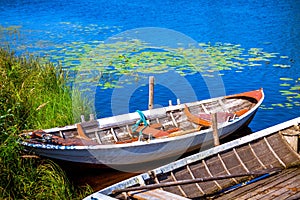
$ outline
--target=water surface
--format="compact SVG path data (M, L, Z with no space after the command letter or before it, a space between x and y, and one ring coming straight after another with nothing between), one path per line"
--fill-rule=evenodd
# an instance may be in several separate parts
M25 0L14 1L0 0L0 23L2 31L0 31L1 46L8 44L19 53L30 52L43 56L47 56L55 60L60 60L66 69L71 62L64 62L74 49L66 48L76 43L76 48L84 50L84 46L103 41L114 35L130 29L149 27L154 27L170 29L181 33L200 43L213 44L217 42L238 45L246 51L252 48L259 48L266 52L279 53L267 62L262 62L260 66L246 66L239 70L226 70L220 71L226 94L231 94L260 88L264 88L266 98L263 105L250 125L251 130L256 131L292 118L299 116L299 95L300 61L299 57L300 19L300 0L292 0L280 1L276 0L264 1L259 0L247 1L225 0L212 3L208 1L189 1L185 0L177 1L170 0L160 1L126 1L114 0L110 1L92 0L81 1L77 0L54 0L50 1L42 0L33 1ZM111 96L113 89L98 88L96 96L96 110L99 117L109 116L113 114L111 106ZM158 107L167 105L169 98L176 102L176 94L162 84L171 80L166 76L160 76L161 83L155 90L155 103ZM136 86L136 90L129 100L129 110L132 112L138 109L142 110L147 108L147 86ZM209 98L210 96L201 74L184 76L194 90L198 99ZM19 34L13 34L6 30L16 26ZM173 80L173 87L178 87L179 83ZM119 107L123 107L121 98ZM291 94L285 91L291 91ZM73 66L78 63L74 62Z

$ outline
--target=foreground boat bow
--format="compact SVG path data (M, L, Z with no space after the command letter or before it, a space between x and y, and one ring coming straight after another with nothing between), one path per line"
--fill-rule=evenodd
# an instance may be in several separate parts
M300 117L266 129L221 145L179 160L115 184L99 191L85 198L85 200L98 199L104 200L121 199L173 199L180 200L209 198L210 199L270 199L299 199L300 193L300 162L299 147L300 125Z

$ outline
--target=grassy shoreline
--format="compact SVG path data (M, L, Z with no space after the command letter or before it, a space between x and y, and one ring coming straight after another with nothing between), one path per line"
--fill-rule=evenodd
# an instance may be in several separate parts
M1 171L0 176L0 199L81 199L92 192L91 187L75 187L68 179L65 173L57 164L50 160L23 156L24 152L18 142L18 135L22 130L29 129L39 129L65 125L74 123L76 119L74 108L72 96L73 91L67 86L65 75L61 67L32 56L16 56L15 53L8 49L0 48L0 167ZM85 101L81 99L80 95L76 95L76 101L79 107L87 112L81 114L89 114L89 110L86 105L82 105Z

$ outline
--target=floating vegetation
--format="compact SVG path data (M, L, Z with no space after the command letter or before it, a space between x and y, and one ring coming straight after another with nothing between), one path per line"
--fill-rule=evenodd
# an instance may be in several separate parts
M58 61L64 66L65 70L80 72L79 74L85 73L91 69L96 70L101 74L98 86L102 86L103 89L108 88L120 87L124 82L118 82L119 77L124 75L129 76L136 76L137 81L142 74L157 73L165 73L172 69L182 76L195 74L196 73L201 73L203 77L213 77L210 73L213 71L226 71L233 70L240 73L247 67L261 67L269 58L276 57L276 53L269 53L265 52L261 49L255 48L251 48L246 55L245 50L240 44L218 43L214 44L206 43L198 43L199 47L182 48L158 47L154 47L142 41L134 39L122 42L122 38L112 39L113 43L106 43L99 41L93 41L88 44L81 42L73 42L64 46L64 48L56 48L56 51L51 51L50 59L54 61ZM114 74L110 78L102 79L109 76L108 74ZM81 76L80 81L88 82L91 80L85 81Z
M274 67L286 68L290 68L291 66L292 65L280 64L273 64Z
M285 96L290 95L297 95L298 93L290 91L291 90L280 90L279 92L283 95L287 95Z
M278 104L270 104L274 107L277 107L275 106L280 107L284 107L284 105L280 103L276 103Z
M289 103L285 103L285 107L292 108L293 106L293 104Z
M21 28L21 26L11 26L5 27L0 25L0 37L3 33L3 35L8 34L8 35L12 35L15 34L13 35L19 34L19 32Z
M283 78L283 77L279 79L282 81L289 81L289 83L283 83L279 85L282 87L284 87L284 90L281 90L279 91L281 95L285 96L288 103L285 103L285 107L287 107L291 108L294 106L300 106L299 102L300 96L300 84L299 80L300 78L292 79L294 78Z
M281 77L280 80L285 81L293 81L293 78L291 78Z
M181 76L197 73L204 73L209 70L218 71L226 71L233 70L237 72L242 72L245 67L260 67L266 62L270 62L270 58L276 58L278 53L265 52L262 48L251 48L247 50L242 48L240 44L223 43L219 42L214 44L208 43L199 43L197 47L185 48L181 47L173 48L158 46L153 47L145 42L133 39L125 41L122 37L111 38L110 43L105 43L104 39L110 36L112 32L120 32L123 27L92 24L84 26L82 24L65 21L57 25L63 30L55 34L45 30L45 35L52 38L57 38L57 42L53 39L50 41L39 40L30 42L36 55L46 55L50 61L61 63L66 71L77 71L89 69L98 69L100 74L113 73L116 79L122 75L154 73L164 73L171 69L177 71ZM30 49L30 45L19 42L17 48L22 51ZM90 35L98 40L93 39L88 41L85 39L81 41L79 35ZM39 36L44 34L40 31L26 30L22 30L26 36L28 31L30 34L37 33ZM279 67L286 68L291 66L283 64L274 64L275 67ZM112 83L115 81L112 78L109 86L116 87L118 86ZM99 40L99 34L101 34L104 40ZM109 66L114 66L113 70L108 69ZM74 36L73 41L70 35ZM183 44L178 44L178 46L183 46ZM106 88L104 84L99 84ZM281 57L286 59L286 56ZM1 27L0 30L5 28Z
M214 44L201 42L195 45L188 45L178 42L177 47L159 46L152 45L144 41L132 38L128 39L119 34L115 37L110 37L113 33L120 33L123 27L92 24L85 26L81 24L66 21L58 24L61 31L57 33L46 31L44 33L51 41L44 40L42 31L26 30L22 30L21 27L12 27L8 28L0 27L1 31L17 30L25 35L31 34L32 41L28 42L28 37L23 39L27 42L18 42L16 49L22 51L28 51L33 50L36 55L47 57L49 61L60 63L67 74L70 82L87 86L100 87L103 89L123 88L124 84L131 84L133 80L137 81L146 78L148 74L165 73L171 70L176 72L182 76L192 75L196 73L201 73L202 77L213 78L217 75L224 76L230 71L237 73L243 73L245 69L265 67L267 65L280 68L287 69L291 68L289 57L275 52L267 52L262 48L255 48L245 49L239 44L224 43L218 42ZM282 77L280 87L285 87L279 92L291 102L295 102L299 95L298 84L292 83L294 79L286 77ZM0 38L1 42L4 40L16 41L8 38ZM88 40L82 35L90 35L91 40ZM127 76L130 78L119 79L123 76ZM110 38L109 42L105 41L106 38ZM272 61L275 57L277 64ZM293 105L298 105L298 103L290 103ZM19 36L23 34L18 33Z
M284 55L280 56L280 58L284 59L288 59L290 57L286 56L282 56Z
M280 85L280 86L285 87L289 87L291 85L287 83L283 83L281 84Z
M297 91L299 95L300 88L300 84L299 84L295 86L292 86L290 89L290 90L295 91Z
M273 107L266 107L266 105L262 104L260 107L260 109L267 110L273 110L275 108Z

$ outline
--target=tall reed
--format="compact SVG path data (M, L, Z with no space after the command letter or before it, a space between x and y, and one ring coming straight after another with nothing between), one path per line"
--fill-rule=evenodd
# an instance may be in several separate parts
M65 74L61 67L55 66L53 64L42 59L31 56L17 56L11 51L0 47L0 149L0 199L80 199L91 192L91 188L87 186L86 188L76 188L69 182L63 170L56 164L49 160L40 159L28 157L24 157L22 149L18 142L18 134L25 129L31 129L46 128L65 125L74 123L75 116L73 116L74 110L72 106L72 93L70 89L66 84ZM88 105L81 105L87 113L90 112ZM80 95L77 95L79 99L77 102L88 103L84 100L80 99Z

